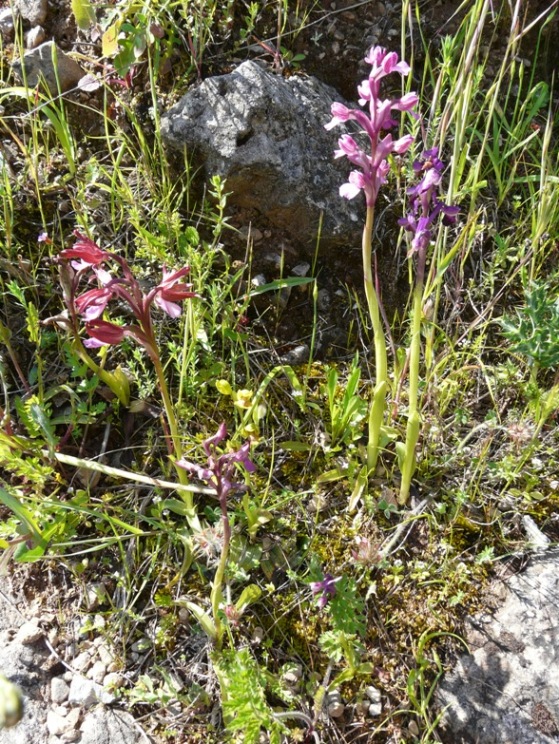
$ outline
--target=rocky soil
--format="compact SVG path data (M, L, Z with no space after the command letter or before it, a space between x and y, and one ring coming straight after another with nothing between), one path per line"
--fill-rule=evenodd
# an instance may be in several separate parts
M0 579L0 671L22 688L25 698L24 718L16 727L0 731L0 744L61 744L68 741L83 744L140 744L166 741L157 729L157 714L151 720L133 719L120 692L127 680L127 670L116 651L105 639L105 615L96 611L101 601L102 585L78 588L64 569L46 566L12 567ZM557 677L555 604L557 556L547 555L535 562L523 578L507 579L498 602L488 615L474 622L480 649L466 658L444 684L440 704L450 705L448 742L547 744L559 741L559 711L555 686ZM306 55L300 71L313 75L352 101L356 84L363 74L362 56L371 44L399 45L401 6L396 2L338 0L325 5L295 42L293 52ZM347 286L361 289L360 261L348 262L347 255L332 256L327 265L318 267L323 356L351 354L356 340L348 342L346 325L339 319L345 313ZM250 229L257 258L255 266L265 282L276 277L278 259L291 272L305 264L308 249L261 214L240 206L230 217L243 236L230 250L242 257ZM14 7L23 16L28 51L54 40L63 52L82 51L86 44L78 33L67 3L42 0L15 0ZM289 312L277 318L278 358L288 364L304 360L307 333L313 310L304 293L293 293ZM459 2L423 2L427 30L434 46L457 26ZM88 70L87 62L80 67L70 57L65 65L63 88L78 96L73 87ZM204 75L230 70L233 61L216 49L206 57ZM393 303L407 292L397 259L385 268L394 291ZM233 65L256 57L271 65L272 59L260 46L248 45ZM0 29L6 45L11 43L11 9L0 9ZM544 77L553 69L559 50L550 42L547 54L548 68L541 71ZM49 47L37 55L37 66L53 65ZM527 11L535 18L548 2L527 3ZM467 688L473 666L480 683L473 689ZM557 34L557 22L547 30L546 41ZM492 637L491 645L479 639L480 623L484 634ZM505 720L507 734L496 728L498 718ZM527 36L524 54L529 55L533 37ZM141 664L142 648L136 648L135 664ZM300 360L287 356L300 353Z

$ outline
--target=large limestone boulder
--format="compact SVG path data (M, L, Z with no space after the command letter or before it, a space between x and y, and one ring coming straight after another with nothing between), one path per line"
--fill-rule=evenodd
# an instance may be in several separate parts
M248 60L230 74L209 78L187 93L182 100L162 117L162 137L171 148L188 153L203 164L206 178L216 174L226 178L230 204L256 210L276 227L286 231L298 245L314 247L321 217L323 213L321 246L326 249L350 245L359 249L365 207L359 199L349 203L338 195L339 186L346 180L350 168L347 162L333 161L333 155L340 132L326 131L323 126L331 119L331 102L341 99L332 88L311 77L295 75L287 78L271 73L255 62Z
M559 615L557 611L559 592L559 552L551 551L534 558L526 570L494 586L493 601L497 608L494 612L487 611L471 620L467 640L471 653L460 658L454 670L446 676L438 690L438 701L444 710L443 726L446 733L442 740L450 744L551 744L559 742Z

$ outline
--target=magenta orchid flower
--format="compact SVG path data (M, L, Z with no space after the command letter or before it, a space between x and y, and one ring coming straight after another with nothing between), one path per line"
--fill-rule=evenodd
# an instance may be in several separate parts
M110 260L111 254L101 249L90 239L77 230L73 233L78 239L72 248L66 249L60 252L58 258L62 260L77 259L82 263L78 265L97 266L106 261Z
M390 168L387 159L391 153L402 154L408 150L414 140L410 134L393 141L391 133L381 137L382 132L397 125L397 121L392 118L392 111L412 111L419 100L416 93L408 93L396 99L381 99L380 88L382 78L395 72L405 77L410 71L409 64L398 60L398 55L394 52L388 53L383 47L373 47L365 59L372 67L369 77L358 86L359 102L360 106L368 106L368 113L359 109L351 109L337 101L331 106L332 120L324 126L329 130L336 126L354 120L369 140L369 148L367 152L349 135L343 135L339 141L339 149L335 153L336 158L346 156L352 164L357 165L360 170L351 172L347 183L340 187L340 195L349 199L353 198L362 190L365 195L367 207L371 207L375 204L381 185L385 183Z
M89 336L83 345L89 348L118 344L128 335L144 346L154 362L159 357L151 317L151 306L155 304L172 318L178 318L183 310L178 303L196 296L191 285L184 281L190 270L188 266L172 272L163 267L162 280L146 294L133 274L127 262L116 254L103 250L89 238L76 230L74 234L77 239L73 247L61 251L57 259L63 264L70 260L73 271L69 276L66 269L67 302L71 313L80 315L85 321L85 329ZM139 325L120 325L100 320L114 298L127 304ZM96 279L102 286L77 294L81 278L90 271L89 282ZM109 263L116 264L120 271L119 275L113 276L104 266Z
M121 343L126 334L126 329L113 323L102 320L95 320L90 322L86 322L86 328L89 338L84 340L84 346L88 348L98 348L105 345L115 345Z

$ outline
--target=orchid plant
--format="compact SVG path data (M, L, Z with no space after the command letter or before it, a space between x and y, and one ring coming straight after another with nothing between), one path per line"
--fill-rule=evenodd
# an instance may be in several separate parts
M392 116L393 111L412 112L418 101L418 95L411 92L395 99L382 99L381 94L381 80L389 74L396 73L405 76L410 72L409 64L400 60L395 52L387 52L383 47L373 47L364 60L372 66L368 77L358 88L360 106L367 106L368 110L351 109L340 103L332 104L332 120L325 125L327 130L350 121L355 121L368 141L367 151L350 135L345 133L339 140L339 148L335 153L335 158L344 157L359 168L350 173L348 181L340 187L340 195L348 199L354 198L363 190L367 209L362 241L362 253L365 294L374 337L376 379L369 413L367 463L368 471L373 472L377 464L388 383L387 348L382 322L378 295L373 277L372 258L372 237L375 209L380 187L386 182L390 167L388 157L393 153L404 154L413 143L413 136L407 135L395 140L390 132L398 123Z
M57 257L67 310L66 323L76 338L81 358L96 372L103 371L84 350L119 344L126 338L130 338L144 348L153 363L164 406L166 422L166 437L169 454L178 460L183 455L178 426L166 381L151 313L154 305L173 318L180 317L182 310L180 303L185 300L196 297L191 284L184 281L189 272L189 266L175 271L167 271L164 267L161 282L147 291L143 290L138 280L133 274L127 261L116 253L104 250L88 237L77 230L73 233L77 239L73 247L61 251ZM118 323L102 318L113 299L125 304L135 320L127 323ZM117 381L101 376L117 394L124 377L123 373ZM192 494L185 492L188 514L194 519L194 505L192 501ZM87 337L82 343L80 336L79 317L83 320ZM185 469L177 467L180 482L184 484L187 480ZM82 291L83 281L97 283L96 287Z
M335 153L336 158L344 156L359 169L350 173L348 181L340 187L340 196L351 199L363 191L367 208L362 245L365 293L374 336L376 379L369 414L367 462L368 473L374 472L379 453L388 384L387 349L381 318L379 299L373 278L372 261L372 235L375 207L380 187L386 182L390 167L388 157L392 154L404 154L413 143L412 135L405 135L395 140L388 131L399 123L392 117L392 111L413 112L418 102L418 95L410 91L398 98L384 99L381 95L381 80L393 72L407 77L411 69L405 61L399 61L398 55L381 47L373 47L365 59L372 68L368 78L358 86L359 104L369 110L351 109L340 103L332 104L332 120L326 125L327 129L354 120L368 141L367 151L351 136L345 133L339 140L339 148ZM444 166L438 155L438 148L428 150L413 164L414 172L423 174L421 181L408 190L411 213L400 221L401 226L412 235L408 257L411 262L415 262L411 337L409 353L409 408L405 444L398 443L397 447L402 475L399 503L403 504L407 501L416 460L415 451L419 435L421 421L418 406L419 366L421 343L422 302L427 252L433 238L433 228L441 216L444 225L452 224L456 218L459 207L446 205L435 195L441 182Z
M212 628L210 633L219 647L223 634L223 630L220 614L221 606L223 602L223 586L231 539L231 527L228 511L228 499L231 493L246 491L246 486L236 480L237 465L241 465L248 474L253 473L256 469L254 464L249 457L250 443L246 442L237 450L218 455L217 447L227 438L227 431L226 424L222 423L215 434L204 441L203 446L207 459L205 467L184 458L177 461L176 465L205 482L214 490L220 506L223 531L223 540L220 559L212 584L211 599L213 619L213 626L206 622L204 626ZM200 610L191 604L191 608L200 616Z
M402 478L400 487L399 502L404 505L408 499L412 477L415 470L416 462L415 450L419 436L421 420L418 408L419 388L419 374L421 343L421 324L423 312L423 294L427 253L433 239L434 228L440 217L444 227L454 223L460 210L458 206L444 204L436 195L441 183L444 164L439 158L439 149L435 147L426 151L413 164L414 173L422 175L421 180L414 186L408 189L410 212L407 216L399 220L399 224L409 233L410 241L408 259L415 262L415 282L413 290L412 319L409 354L408 414L405 444L401 452L401 464Z

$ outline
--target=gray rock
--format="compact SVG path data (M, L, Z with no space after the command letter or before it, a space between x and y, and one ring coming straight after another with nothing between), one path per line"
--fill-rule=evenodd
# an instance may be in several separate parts
M31 645L40 640L44 636L43 632L35 620L24 622L19 629L16 636L16 641L24 645Z
M51 701L56 704L59 704L63 702L68 698L69 692L69 686L63 678L59 677L54 677L51 681Z
M13 4L15 12L18 14L32 26L42 25L46 21L48 6L48 0L14 0Z
M79 744L150 744L147 736L135 722L131 715L122 711L99 708L86 715L81 727L82 736Z
M40 671L46 657L43 644L38 643L33 646L24 646L15 639L11 640L10 631L22 626L23 618L1 591L0 596L0 670L12 682L20 687L24 697L24 708L22 720L12 728L0 729L0 744L47 744L48 734L46 727L46 711L41 692L43 681ZM33 664L24 663L22 656L27 657L28 653L33 655ZM0 585L7 583L4 577L0 577Z
M84 74L80 66L55 45L51 40L24 54L23 60L17 60L12 63L12 67L19 77L23 78L23 65L25 69L25 75L28 86L34 87L42 78L53 95L58 92L57 77L61 92L67 91L76 85ZM56 69L53 63L53 47L56 47Z
M310 357L310 347L306 344L301 344L288 351L279 358L280 363L282 364L294 366L307 363Z
M0 33L6 42L11 39L13 35L14 31L14 21L12 11L10 7L7 7L0 10Z
M45 41L46 36L46 32L42 26L35 26L29 30L25 36L25 44L27 49L33 49L37 47Z
M115 696L104 689L102 685L86 678L80 675L75 675L71 681L68 700L71 704L78 705L88 708L99 702L109 704L115 701Z
M162 138L171 148L193 152L204 165L206 177L216 174L226 178L230 204L257 210L274 225L290 234L299 246L314 248L319 225L320 213L324 214L321 235L321 247L327 249L349 244L358 246L364 217L364 206L357 201L349 202L338 195L339 186L346 180L350 169L347 163L332 159L340 132L326 131L324 126L331 118L331 103L341 98L333 89L313 78L297 75L286 79L268 72L255 62L247 61L230 74L208 79L185 95L181 101L162 117Z
M47 728L50 735L60 736L68 730L68 722L65 717L56 712L50 709L47 714Z
M439 705L446 710L442 723L442 740L454 744L555 744L559 739L559 617L557 613L557 600L559 593L559 551L550 551L544 555L533 558L527 570L509 579L493 593L501 591L500 608L492 615L477 616L471 620L471 629L466 638L471 653L460 658L456 667L440 684L437 696Z

